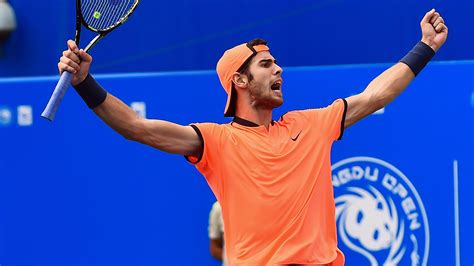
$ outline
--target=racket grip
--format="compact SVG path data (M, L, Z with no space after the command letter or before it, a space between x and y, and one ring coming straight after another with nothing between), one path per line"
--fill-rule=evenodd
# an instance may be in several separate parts
M53 121L55 117L58 108L69 86L73 76L72 74L66 71L64 71L61 76L46 107L41 115L44 118L48 119L49 121Z

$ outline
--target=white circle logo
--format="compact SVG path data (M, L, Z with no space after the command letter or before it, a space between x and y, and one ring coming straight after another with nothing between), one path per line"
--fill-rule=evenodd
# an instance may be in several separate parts
M368 157L353 157L340 161L332 166L332 179L334 188L336 209L336 222L340 244L355 252L353 258L361 260L372 266L383 265L391 266L396 265L427 265L429 250L429 227L425 208L416 189L402 172L392 165L379 159Z

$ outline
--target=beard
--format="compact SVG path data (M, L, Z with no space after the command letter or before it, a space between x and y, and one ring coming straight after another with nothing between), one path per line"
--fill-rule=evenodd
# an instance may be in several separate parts
M275 95L275 92L269 88L251 88L250 90L250 94L252 101L252 105L257 108L260 109L274 109L280 107L283 103L283 99L281 93L281 91L279 91L279 95Z

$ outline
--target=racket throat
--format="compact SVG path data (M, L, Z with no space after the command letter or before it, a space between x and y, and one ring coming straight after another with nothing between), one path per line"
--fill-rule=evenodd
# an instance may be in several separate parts
M95 46L99 40L100 40L106 35L99 34L101 35L98 35L88 44L84 50L86 52L87 52Z

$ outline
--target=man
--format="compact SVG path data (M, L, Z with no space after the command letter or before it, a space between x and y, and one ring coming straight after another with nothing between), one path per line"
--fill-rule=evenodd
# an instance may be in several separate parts
M228 265L344 265L344 257L338 249L335 222L335 212L330 167L330 151L333 141L341 138L344 129L388 104L404 90L446 40L448 30L441 16L433 9L425 14L421 22L422 40L399 62L374 79L362 93L343 99L339 99L326 108L289 112L276 121L272 120L272 111L283 103L282 92L282 71L263 40L258 40L229 49L218 62L217 71L221 82L228 95L225 116L234 116L233 122L228 124L203 123L184 126L165 121L141 119L126 105L100 87L88 73L92 58L70 41L58 65L60 72L68 71L74 74L72 84L90 108L111 127L126 138L146 144L166 152L184 155L203 174L222 207Z
M224 227L223 223L222 212L220 204L216 201L213 205L210 212L209 217L209 222L208 233L210 241L210 247L209 245L211 255L218 260L223 262L224 266L226 265L225 253L224 236Z

